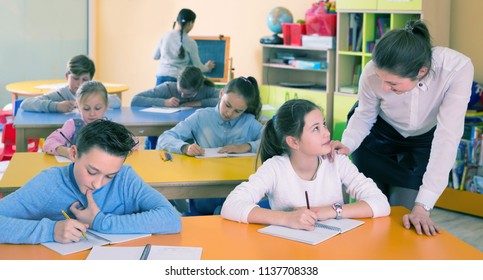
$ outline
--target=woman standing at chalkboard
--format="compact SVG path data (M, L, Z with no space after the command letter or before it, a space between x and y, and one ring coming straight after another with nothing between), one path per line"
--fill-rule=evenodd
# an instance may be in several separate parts
M158 44L153 55L154 60L159 60L159 64L156 70L156 86L167 81L176 81L176 79L186 66L191 64L201 69L202 72L210 72L215 66L214 62L210 60L204 64L201 61L198 52L198 47L196 42L187 35L192 29L195 23L196 15L191 9L181 9L173 26L173 30L163 35Z

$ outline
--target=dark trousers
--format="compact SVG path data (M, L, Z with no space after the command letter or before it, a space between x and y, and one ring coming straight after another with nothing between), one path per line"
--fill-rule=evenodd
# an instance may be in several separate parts
M373 179L381 190L389 197L389 186L395 186L418 190L422 182L422 178L426 170L429 159L434 132L436 127L421 135L408 137L404 137L378 115L378 117L369 134L352 154L352 160L359 170L366 176ZM357 102L347 117L350 118L357 104Z

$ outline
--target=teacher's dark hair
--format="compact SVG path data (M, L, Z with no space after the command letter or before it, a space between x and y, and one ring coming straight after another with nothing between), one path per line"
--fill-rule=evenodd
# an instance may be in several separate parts
M313 110L322 110L318 106L309 100L301 99L294 99L287 101L279 108L277 112L266 124L263 130L258 155L261 159L262 163L272 157L278 155L286 154L290 155L290 148L285 140L287 136L291 136L300 139L302 135L305 124L305 116Z
M131 152L134 147L138 144L133 135L124 125L104 119L99 119L88 124L80 130L79 134L76 141L77 151L79 157L88 152L93 148L96 147L112 155L126 158Z
M183 59L185 58L185 50L183 46L183 37L184 31L186 24L190 22L194 22L196 18L196 15L192 10L184 8L183 10L182 8L178 14L177 19L173 26L174 29L176 22L179 24L181 28L180 31L180 47L178 55L178 58Z
M385 34L376 45L373 53L372 58L377 68L386 71L403 78L409 78L413 80L425 78L418 76L420 69L425 66L428 68L426 75L430 72L432 59L432 45L429 31L426 25L420 20L408 21L405 27L401 29L393 29Z

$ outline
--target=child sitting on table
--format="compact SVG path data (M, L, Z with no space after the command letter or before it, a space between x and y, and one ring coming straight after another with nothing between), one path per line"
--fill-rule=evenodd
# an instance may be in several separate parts
M266 123L260 146L259 154L262 164L255 174L251 175L248 181L242 183L233 190L226 199L222 208L221 214L224 218L240 222L279 225L297 229L313 230L316 221L334 218L355 218L376 217L389 215L390 207L386 196L379 190L374 182L360 173L347 156L338 155L332 163L322 157L331 152L330 142L330 133L326 127L324 118L320 108L309 100L295 99L288 101L280 107L275 116ZM350 204L343 204L344 185L349 195L358 201ZM264 196L268 197L271 209L260 208L257 204Z
M95 81L89 81L82 84L77 91L77 103L82 119L70 119L65 122L62 128L56 130L47 137L44 143L43 148L46 153L56 155L60 155L68 158L70 146L76 142L77 135L81 129L87 124L99 119L103 119L108 106L108 94L106 89L102 83Z
M76 107L76 93L79 87L85 82L92 80L95 72L95 66L93 61L84 55L77 55L70 59L67 65L65 76L67 80L67 85L55 91L42 95L30 98L27 98L23 100L20 107L25 111L35 112L56 113L67 113L73 111ZM121 107L121 101L118 96L110 95L108 96L110 108L116 109Z
M219 100L219 94L213 82L206 78L198 67L192 66L188 66L181 72L177 82L166 82L159 85L152 89L139 93L132 98L131 106L152 107L150 106L167 107L212 107L216 106ZM155 149L158 137L156 136L148 136L144 146L146 150Z
M88 124L80 131L75 144L69 148L70 156L75 162L65 166L46 169L31 179L21 188L0 200L0 243L33 244L56 241L61 243L78 242L88 228L104 233L122 234L135 233L146 233L161 234L178 233L181 229L180 216L163 195L144 182L129 165L122 165L136 143L132 134L122 124L100 119ZM65 210L72 219L65 219L60 210Z
M157 149L191 156L204 155L204 148L220 148L219 153L236 153L257 152L263 126L258 120L261 110L261 103L258 84L254 77L240 77L232 80L220 91L220 101L216 107L199 109L185 120L179 123L173 128L160 135L157 145ZM213 214L216 208L223 203L223 199L195 199L190 202L190 212L194 214Z

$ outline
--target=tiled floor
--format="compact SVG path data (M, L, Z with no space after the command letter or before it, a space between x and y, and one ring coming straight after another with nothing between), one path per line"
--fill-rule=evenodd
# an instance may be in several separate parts
M431 212L431 217L434 222L444 230L448 232L483 252L483 218L459 213L442 209L436 208Z

